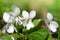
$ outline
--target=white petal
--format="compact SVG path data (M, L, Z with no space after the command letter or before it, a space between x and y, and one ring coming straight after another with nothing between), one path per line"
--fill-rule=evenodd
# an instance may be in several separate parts
M21 20L26 20L26 19L19 16L17 17Z
M14 25L10 24L12 25L9 25L9 28L7 30L8 33L13 33L14 31Z
M29 29L34 27L34 25L31 20L30 20L28 24L27 23L27 28L29 31Z
M58 23L55 21L51 21L50 24L55 25L55 28L58 28Z
M6 24L2 29L2 33L5 33L9 25L10 24Z
M16 16L15 22L16 20L16 26L18 24L18 20L19 20Z
M55 25L51 24L47 27L53 32L56 32L57 30L57 28L55 28Z
M13 12L9 12L9 14L15 17L18 16Z
M16 19L16 26L17 24L22 25L22 21L21 20L19 17L16 17L15 21Z
M27 24L27 20L24 18L19 17L19 24L24 26L25 28Z
M22 25L22 21L20 20L23 20L19 18L18 23L20 25Z
M12 40L15 40L14 37L11 37Z
M27 21L23 21L23 26L26 27L27 25Z
M3 19L6 23L7 21L8 23L10 16L6 11L3 15Z
M14 6L12 6L12 9L15 14L15 15L19 15L20 13L20 9L18 7Z
M7 23L13 23L14 21L14 17L10 15L10 14L5 12L3 15L3 20Z
M29 18L29 15L27 11L22 11L22 16L25 18Z
M36 13L33 9L30 13L30 18L33 19L36 15Z
M22 25L23 24L21 20L19 20L18 23L20 25Z
M50 22L53 18L53 15L51 13L47 13L47 18Z
M15 18L12 16L10 16L8 23L14 23L15 22Z
M17 30L14 26L15 32L17 32Z

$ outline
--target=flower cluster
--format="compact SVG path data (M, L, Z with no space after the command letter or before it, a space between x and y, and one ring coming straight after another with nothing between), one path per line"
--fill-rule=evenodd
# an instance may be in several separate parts
M20 13L20 9L17 7L12 7L12 12L5 12L3 15L3 19L7 24L3 27L2 31L3 33L8 32L9 33L13 33L14 31L17 32L17 30L14 26L14 24L15 22L17 26L17 24L22 25L27 28L28 31L29 29L34 27L34 23L33 25L32 20L36 15L36 13L33 9L29 14L28 12L24 10L22 12L22 16L24 17L20 17L19 15Z
M5 32L10 33L18 32L15 26L14 25L15 23L17 27L17 25L22 25L24 27L28 30L35 27L35 26L32 21L33 19L36 15L36 11L32 10L31 12L30 10L30 13L25 10L22 11L22 16L20 16L20 8L16 7L17 6L12 6L12 11L10 12L4 12L3 16L3 20L7 23L2 29L2 33L7 33ZM52 21L53 19L53 15L51 13L47 13L46 18L45 20L44 20L49 30L53 31L51 32L56 32L58 27L58 23L56 21ZM11 37L12 40L14 40L14 37Z

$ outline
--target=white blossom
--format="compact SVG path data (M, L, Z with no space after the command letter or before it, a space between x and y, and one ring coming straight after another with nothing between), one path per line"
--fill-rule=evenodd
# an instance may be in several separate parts
M17 29L13 26L15 25L10 24L12 25L9 25L9 28L7 30L8 33L14 33L14 31L17 32Z
M18 7L14 7L12 11L13 12L5 12L3 15L3 20L7 23L6 26L3 27L2 31L4 34L7 30L8 33L13 33L14 31L18 32L17 31L13 24L14 24L15 20L17 25L17 22L19 25L21 21L18 16L20 13L20 9ZM7 24L8 24L8 25L7 26Z
M22 15L25 19L25 21L23 23L24 28L26 26L28 30L29 30L29 29L34 27L34 25L32 21L32 20L36 15L36 13L33 9L29 14L28 12L24 10L23 12L22 10Z
M58 27L58 23L56 21L52 21L53 17L54 16L50 13L47 13L47 20L46 18L45 22L47 25L47 26L49 29L50 30L53 32L56 32Z
M56 32L58 27L58 25L56 21L52 21L51 21L49 26L48 24L48 28L53 32Z
M8 24L4 26L2 30L3 33L7 32L10 33L14 33L14 31L17 32L17 30L14 26L13 24Z

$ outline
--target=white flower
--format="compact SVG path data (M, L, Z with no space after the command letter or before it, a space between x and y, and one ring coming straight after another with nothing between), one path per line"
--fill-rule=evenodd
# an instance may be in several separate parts
M4 33L7 31L9 33L14 33L14 31L17 32L17 30L14 26L13 24L9 24L5 25L5 26L2 30L3 34Z
M4 34L7 30L8 33L13 33L14 31L18 32L17 31L13 24L14 24L15 21L17 26L17 24L21 25L22 24L22 20L25 18L21 18L19 15L20 13L20 9L18 7L14 6L12 8L12 12L5 12L3 15L3 20L9 25L4 26L2 31Z
M50 13L47 13L47 20L46 18L45 22L47 25L47 26L49 29L50 30L53 32L56 32L58 27L58 23L56 21L52 21L53 17L54 16Z
M18 7L14 6L13 5L12 12L5 12L3 15L3 20L7 23L11 23L16 21L16 23L19 23L17 21L20 21L21 22L18 16L19 16L20 12L20 9Z
M14 31L17 32L17 30L14 26L14 25L11 24L7 30L8 33L13 33Z
M53 21L51 21L49 26L48 24L48 28L53 32L56 32L58 27L58 26L57 22Z
M34 27L34 23L33 25L32 20L36 15L36 13L33 9L29 14L27 11L23 11L22 14L22 16L27 20L23 22L23 26L26 26L28 30L29 30L29 29Z

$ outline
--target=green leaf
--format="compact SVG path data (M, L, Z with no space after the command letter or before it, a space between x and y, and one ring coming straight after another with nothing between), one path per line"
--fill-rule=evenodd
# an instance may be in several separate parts
M41 19L35 19L33 22L36 27L39 23L40 23Z
M29 36L30 40L45 40L48 34L48 30L46 29L41 29L37 31L30 34Z
M48 37L48 40L52 40L52 36L50 34Z
M16 22L14 25L19 33L22 33L23 26L21 25L16 25Z
M60 32L58 32L58 40L60 40Z
M19 38L24 37L24 35L20 33L17 34L15 33L10 36L13 36L15 38Z
M58 40L60 40L60 36L59 35Z
M28 30L24 27L22 31L25 32Z
M6 35L5 35L1 38L4 40L12 40L11 37L12 36Z
M58 40L60 40L60 21L57 21L59 26L57 30L58 36Z

